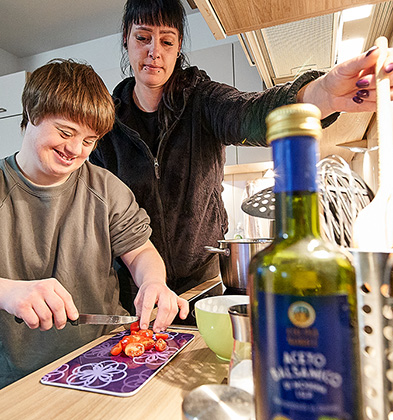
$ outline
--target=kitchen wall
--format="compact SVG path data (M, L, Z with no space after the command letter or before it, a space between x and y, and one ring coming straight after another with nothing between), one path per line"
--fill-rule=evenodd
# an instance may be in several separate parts
M0 76L7 74L8 74L19 71L19 61L17 57L13 55L2 49L0 49Z

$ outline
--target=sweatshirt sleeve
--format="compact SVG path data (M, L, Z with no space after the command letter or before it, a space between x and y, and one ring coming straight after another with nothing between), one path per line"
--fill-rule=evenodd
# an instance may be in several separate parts
M89 162L86 166L88 187L93 194L97 197L98 201L102 202L101 212L105 212L105 218L101 213L97 219L103 222L106 226L102 226L101 229L109 229L109 238L112 254L114 258L122 255L141 246L150 238L152 231L150 225L150 219L146 211L139 206L133 193L120 179L106 169L97 168Z
M111 191L115 192L111 207L110 216L110 233L114 258L120 256L143 245L150 238L151 234L150 219L145 210L139 206L135 199L134 194L119 180L116 184L118 188Z
M265 120L270 111L281 106L296 103L298 91L304 86L324 74L318 71L310 71L303 74L293 81L278 85L260 92L241 92L230 86L214 82L208 82L202 83L203 87L204 107L204 116L211 127L216 137L220 139L226 145L267 146ZM333 123L338 117L340 113L334 113L321 121L323 129Z

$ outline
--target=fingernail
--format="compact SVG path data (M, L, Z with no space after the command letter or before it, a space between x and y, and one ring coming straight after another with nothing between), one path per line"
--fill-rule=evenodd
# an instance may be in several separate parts
M393 63L389 63L391 64L388 64L385 68L386 73L389 73L393 71Z
M366 57L367 57L374 51L379 47L376 46L371 47L368 51L367 50Z
M369 96L369 91L365 89L361 89L363 90L359 90L356 94L356 96L360 97L361 98L368 98Z
M358 104L361 104L363 101L363 99L359 98L361 97L355 96L351 99Z
M368 87L369 85L369 84L368 80L364 79L360 79L362 80L359 80L356 84L357 87L361 88Z

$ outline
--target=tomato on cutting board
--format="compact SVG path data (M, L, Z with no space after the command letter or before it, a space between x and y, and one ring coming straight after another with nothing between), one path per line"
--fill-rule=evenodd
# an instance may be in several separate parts
M122 344L122 349L124 350L127 345L131 343L133 343L140 342L142 338L143 337L131 335L126 335L128 336L123 337L121 341L120 339L121 346Z
M165 333L154 333L153 330L147 329L139 329L139 323L138 325L138 329L130 329L130 334L123 337L109 352L114 356L116 356L123 352L126 356L133 357L140 356L146 351L153 349L157 351L163 351L167 348L167 344L165 340L169 338L169 334Z
M110 351L111 354L115 356L119 355L122 352L123 348L121 342L118 342L115 346L114 345Z
M145 348L143 344L139 342L135 342L137 343L130 343L125 347L124 352L127 356L131 357L135 357L140 356L145 352Z
M155 335L155 339L157 340L161 338L161 339L166 340L169 338L169 334L165 333L156 333Z
M156 341L155 345L155 349L160 352L165 350L167 347L167 343L161 338L160 338Z
M139 321L137 321L131 324L130 325L130 330L132 334L132 331L139 331L140 329Z
M137 331L131 331L132 336L133 335L137 335L149 338L152 338L154 334L154 332L152 330L148 329L141 329Z
M150 350L150 349L154 348L155 344L155 342L152 338L142 337L140 342L144 345L146 351Z

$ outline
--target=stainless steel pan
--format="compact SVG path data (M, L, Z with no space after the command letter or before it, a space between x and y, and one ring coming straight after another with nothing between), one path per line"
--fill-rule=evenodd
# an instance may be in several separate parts
M223 284L228 288L233 289L246 290L247 286L248 273L248 269L251 258L258 252L268 246L272 241L272 239L264 238L258 238L254 239L241 239L219 240L219 248L207 246L205 248L207 252L219 254L220 267Z

